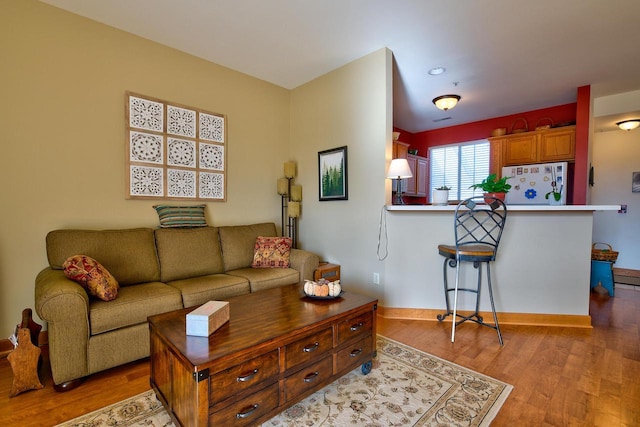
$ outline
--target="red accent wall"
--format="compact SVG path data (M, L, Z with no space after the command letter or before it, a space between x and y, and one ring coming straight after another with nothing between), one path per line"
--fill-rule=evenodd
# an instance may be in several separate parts
M583 205L587 204L588 173L589 173L589 146L591 99L590 86L583 86L578 88L577 94L576 129L576 146L573 196L573 204L578 205Z
M550 123L541 119L550 118L555 126L562 123L571 124L576 123L576 157L573 172L573 184L571 204L586 204L587 194L588 168L589 123L590 113L590 86L584 86L577 89L577 102L563 105L484 120L456 126L420 132L413 134L402 129L394 127L394 131L401 132L400 140L411 144L410 148L417 148L419 156L427 156L429 147L477 140L489 137L495 128L506 128L509 134L513 127L519 129L525 126L521 120L516 123L516 119L523 118L527 121L528 129L533 130L537 126Z
M533 130L539 122L540 125L549 124L549 121L541 121L545 118L550 118L554 124L563 123L574 123L576 120L576 103L572 103L553 107L494 118L451 127L421 132L414 134L413 142L422 154L428 147L463 142L477 140L489 137L493 129L500 128L506 128L508 133L511 133L512 128L519 129L525 126L521 120L515 123L517 119L524 118L527 122L529 130Z

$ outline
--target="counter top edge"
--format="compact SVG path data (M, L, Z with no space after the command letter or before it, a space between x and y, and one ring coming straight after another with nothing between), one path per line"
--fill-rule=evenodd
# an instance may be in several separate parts
M515 211L558 212L591 211L617 211L621 209L621 205L535 205L507 205L508 211ZM405 211L416 212L430 212L455 211L457 204L445 205L447 206L423 205L385 205L386 211L401 212Z

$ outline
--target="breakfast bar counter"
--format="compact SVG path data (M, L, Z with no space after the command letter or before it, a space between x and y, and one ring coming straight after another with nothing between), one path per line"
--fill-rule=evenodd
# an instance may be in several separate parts
M593 211L607 211L611 215L615 215L620 206L568 205L563 206L533 205L508 205L508 216L496 260L492 268L492 278L496 308L501 323L560 325L564 326L587 327L591 325L589 313L590 271L593 217ZM384 309L381 314L393 317L404 317L434 319L445 307L443 284L443 258L438 254L437 245L443 243L454 243L453 217L456 206L408 205L388 205L386 209L388 252L384 265ZM461 295L458 306L464 310L473 308L471 295ZM480 310L489 313L490 307L486 288L482 288ZM461 283L471 283L475 278L475 271L461 270Z

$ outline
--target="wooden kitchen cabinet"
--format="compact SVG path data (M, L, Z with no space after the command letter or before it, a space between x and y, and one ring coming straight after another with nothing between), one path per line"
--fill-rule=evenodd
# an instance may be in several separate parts
M575 158L575 126L564 127L527 132L490 138L492 154L491 167L493 172L500 173L502 166L507 166L540 163L564 161L573 162ZM500 155L495 154L496 158L494 158L494 151L500 151Z
M502 141L503 161L503 166L536 163L538 162L538 152L537 135L534 134L528 133L516 134L503 137Z
M407 158L413 177L405 180L404 187L404 195L414 197L427 197L428 169L428 158L408 154Z
M400 158L406 158L408 154L409 144L407 143L402 142L398 141L393 141L393 159Z
M575 158L575 126L570 126L572 127L554 129L539 134L540 160L542 162L573 161Z

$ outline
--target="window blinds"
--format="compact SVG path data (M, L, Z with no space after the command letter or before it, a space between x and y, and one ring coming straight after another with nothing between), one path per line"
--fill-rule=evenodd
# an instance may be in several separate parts
M476 141L429 148L430 170L430 185L432 189L444 186L450 187L449 200L462 200L474 196L474 190L468 188L473 184L481 182L489 174L490 146L489 142L485 140ZM429 200L432 201L432 195Z

